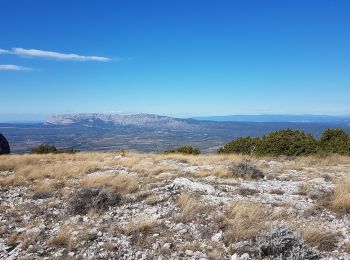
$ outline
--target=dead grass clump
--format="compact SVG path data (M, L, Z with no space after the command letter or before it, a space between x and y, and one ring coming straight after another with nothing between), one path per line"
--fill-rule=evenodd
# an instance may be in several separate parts
M130 222L125 226L123 230L126 235L131 235L141 233L146 233L157 227L157 224L155 220L154 219L146 218L142 218L140 219L136 219Z
M92 188L85 188L76 192L70 201L69 207L72 214L87 214L90 210L103 211L107 210L110 207L116 206L120 204L121 198L120 194L105 191L100 189Z
M181 216L184 221L190 221L194 219L194 216L202 210L202 206L198 198L188 193L185 193L180 195L177 201L178 206L181 208Z
M311 189L312 188L310 183L308 183L304 182L300 184L298 188L298 191L294 194L304 196L308 196L309 193Z
M159 196L154 195L149 197L145 200L145 202L146 204L151 205L155 205L160 203L164 201L165 199Z
M339 240L339 234L323 228L321 226L315 227L317 226L308 226L301 229L300 228L300 232L305 241L313 246L317 247L319 250L324 251L332 251L337 248L338 238Z
M182 243L177 246L177 249L184 250L200 251L201 249L201 243L197 241L190 241L192 242L187 241Z
M225 249L220 248L216 248L212 251L208 253L210 254L208 254L209 260L225 259L226 254L224 250Z
M329 195L330 191L328 191L324 189L322 189L316 184L315 183L303 182L303 183L299 185L299 188L295 195L298 195L305 196L309 198L317 201L323 199L324 197Z
M264 177L264 176L263 172L254 165L251 161L247 160L243 160L238 163L232 163L229 167L229 171L231 172L232 176L235 176L240 178L249 179L259 179Z
M350 242L346 242L344 245L344 251L348 253L350 253Z
M284 191L278 188L275 188L270 190L270 194L283 195L284 193Z
M346 177L338 183L335 190L333 199L331 203L331 208L336 211L343 213L350 213L350 177Z
M241 187L237 189L238 194L239 194L243 196L251 196L256 194L260 192L259 191L255 189L249 188Z
M198 170L200 171L196 171L195 174L194 172L192 176L196 178L204 178L211 175L212 173L210 171L206 170Z
M139 182L137 177L136 176L118 175L111 181L112 190L116 192L127 193L131 193L136 192L139 188Z
M226 243L243 240L252 239L254 238L264 230L266 229L266 223L268 215L269 215L267 210L262 204L256 203L249 203L237 202L228 208L226 215L228 219L228 225L224 235L224 240Z
M15 165L11 164L9 164L5 162L6 163L0 163L0 172L4 172L7 171L11 172L15 171Z
M130 176L122 174L118 175L112 174L103 174L105 175L91 176L86 177L81 181L81 185L84 187L97 188L102 188L109 189L115 192L124 193L131 193L136 191L139 189L139 185L137 176Z
M60 247L67 248L68 250L72 250L70 249L74 248L75 242L72 237L72 233L70 229L66 228L62 228L55 236L51 237L48 241L48 246L53 247Z
M26 183L25 179L20 176L19 176L15 174L10 176L0 178L0 187L18 186L23 185Z
M211 175L222 178L225 178L232 177L232 174L228 171L229 170L221 166L217 166L212 170L211 171Z

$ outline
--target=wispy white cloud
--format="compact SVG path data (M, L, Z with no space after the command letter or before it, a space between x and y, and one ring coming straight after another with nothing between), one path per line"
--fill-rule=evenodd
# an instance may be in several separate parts
M49 51L34 49L13 48L10 50L6 50L0 49L0 54L10 54L27 57L31 57L48 58L59 60L66 60L85 61L94 61L107 62L111 60L110 58L98 56L86 56L75 54L69 54L51 51Z
M15 65L0 65L0 71L28 71L33 69L27 67Z

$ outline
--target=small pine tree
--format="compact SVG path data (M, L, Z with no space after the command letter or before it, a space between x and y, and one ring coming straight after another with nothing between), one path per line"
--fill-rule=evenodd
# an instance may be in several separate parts
M200 150L191 146L182 146L180 147L179 147L174 150L168 150L164 151L165 154L178 153L185 154L189 154L196 155L200 154Z
M319 142L319 148L322 153L332 153L344 155L350 155L350 138L348 134L343 130L338 128L339 129L326 129L323 133Z
M42 144L32 149L31 152L33 154L43 154L54 153L58 153L58 149L53 145L46 144Z
M295 156L315 154L317 151L317 143L313 136L302 131L289 129L285 129L273 132L272 132L266 136L264 136L253 152L257 155L265 155L278 156L282 155L289 156Z
M250 155L254 152L255 148L260 142L260 138L244 137L240 137L226 144L217 151L220 154L234 153Z

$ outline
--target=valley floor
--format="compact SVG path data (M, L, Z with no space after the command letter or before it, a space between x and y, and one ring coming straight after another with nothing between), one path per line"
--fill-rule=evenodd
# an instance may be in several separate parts
M87 153L48 155L13 155L0 157L0 259L15 259L309 259L350 259L350 158L337 156L322 158L307 157L301 158L250 158L238 155L209 155L189 156L173 154L168 155L133 153ZM237 177L234 166L247 159L264 173L264 177L257 179Z

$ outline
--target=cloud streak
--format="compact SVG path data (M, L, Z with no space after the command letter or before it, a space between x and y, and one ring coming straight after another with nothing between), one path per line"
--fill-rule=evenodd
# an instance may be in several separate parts
M33 69L27 67L15 65L10 65L6 64L8 65L0 65L0 71L28 71Z
M12 48L11 50L6 50L0 49L0 54L9 54L27 57L48 58L58 60L63 60L84 61L93 61L106 62L111 61L111 59L106 57L96 56L86 56L75 54L69 54L51 51L40 50L36 49Z

